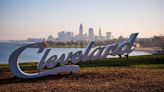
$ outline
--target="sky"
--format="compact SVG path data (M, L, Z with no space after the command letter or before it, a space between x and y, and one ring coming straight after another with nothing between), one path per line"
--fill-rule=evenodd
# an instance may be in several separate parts
M139 32L139 37L151 37L155 35L164 34L164 0L0 0L0 40L21 40L26 39L30 37L35 38L46 38L50 35L57 37L58 32L63 31L67 31L74 32L74 34L79 34L79 28L80 24L83 24L84 33L88 33L88 29L92 27L94 30L95 35L98 35L99 28L101 28L102 33L105 37L106 32L111 32L114 37L122 36L127 37L132 33Z

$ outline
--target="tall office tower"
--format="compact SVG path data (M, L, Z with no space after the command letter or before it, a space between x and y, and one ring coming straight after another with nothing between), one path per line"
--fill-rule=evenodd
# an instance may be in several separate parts
M79 35L83 35L83 28L82 24L80 24L79 31Z
M111 34L113 33L110 32L106 32L106 36L107 40L110 40L111 38Z
M102 36L101 32L101 28L99 28L99 35L100 39Z
M102 40L102 37L101 28L99 28L99 40Z
M92 41L94 40L94 34L93 30L94 32L93 28L89 28L89 32L88 30L89 34L89 40Z
M82 24L80 24L79 31L79 40L82 41L83 39L83 28Z
M79 41L82 41L83 39L83 25L81 23L79 29L79 34L77 38L78 38Z

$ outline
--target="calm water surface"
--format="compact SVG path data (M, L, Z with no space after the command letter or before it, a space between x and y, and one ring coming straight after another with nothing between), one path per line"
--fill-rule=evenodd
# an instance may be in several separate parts
M0 43L0 64L7 64L8 62L9 57L12 52L16 49L22 46L22 43ZM36 48L29 48L25 50L19 57L18 61L21 62L33 61L38 62L40 61L45 51L45 49L43 53L39 54L37 54L38 49ZM86 49L82 48L51 48L51 50L48 56L49 58L52 55L57 55L59 56L64 53L67 55L70 52L75 52L80 50L84 51ZM130 56L145 55L149 55L151 54L146 52L140 51L132 51L134 52L130 53ZM114 56L110 56L108 57L112 57Z

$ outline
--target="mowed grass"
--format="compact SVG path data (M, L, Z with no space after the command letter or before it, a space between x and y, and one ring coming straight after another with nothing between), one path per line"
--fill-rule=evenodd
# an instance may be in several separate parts
M100 59L93 61L85 62L81 62L78 64L82 67L102 67L100 66L107 67L125 67L138 68L142 68L157 69L164 69L164 55L146 55L144 56L130 56L129 59L127 59L124 57L120 59L118 58L110 58Z
M84 61L86 62L81 61L77 64L81 67L125 67L136 68L140 68L157 69L162 69L163 71L164 67L164 55L146 55L142 56L130 56L129 59L124 58L126 57L118 58L111 58L99 59L92 61ZM29 62L25 63L20 63L21 69L24 70L32 70L36 69L37 63L35 62ZM9 71L8 64L0 64L0 73L4 72Z

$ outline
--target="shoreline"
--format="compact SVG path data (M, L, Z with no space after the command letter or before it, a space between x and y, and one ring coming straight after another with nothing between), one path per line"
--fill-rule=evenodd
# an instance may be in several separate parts
M153 54L164 54L164 51L159 47L139 47L134 49L136 50L134 51L142 51L147 52Z

